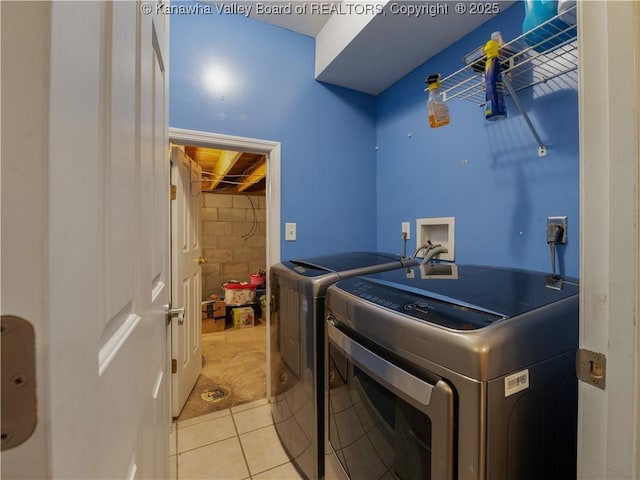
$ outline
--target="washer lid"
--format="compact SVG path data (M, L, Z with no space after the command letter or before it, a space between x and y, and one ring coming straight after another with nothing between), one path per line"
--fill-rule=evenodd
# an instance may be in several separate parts
M300 274L306 276L317 276L332 272L349 272L361 269L364 269L361 274L376 270L375 266L381 267L387 265L391 268L398 268L415 262L405 259L398 255L374 252L346 252L337 254L288 261L283 263Z
M496 267L436 263L372 274L360 278L368 283L419 296L431 298L439 301L473 309L500 317L512 317L557 301L579 293L578 279L564 277L561 289L549 288L546 273ZM383 296L384 288L376 289L378 298Z

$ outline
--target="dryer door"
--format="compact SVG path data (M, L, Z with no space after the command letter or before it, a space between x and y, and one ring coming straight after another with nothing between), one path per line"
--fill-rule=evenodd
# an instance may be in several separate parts
M453 389L445 380L434 378L429 380L415 376L362 345L336 326L330 318L327 323L329 342L329 440L334 457L328 461L337 461L351 480L378 478L395 478L405 480L453 479L454 467L454 430L455 410Z

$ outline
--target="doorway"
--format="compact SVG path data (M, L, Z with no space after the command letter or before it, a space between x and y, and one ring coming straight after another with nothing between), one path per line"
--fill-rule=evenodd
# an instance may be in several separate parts
M202 272L202 296L205 312L204 317L209 317L207 306L212 310L214 301L217 308L228 291L221 285L226 281L233 280L251 282L250 273L268 272L269 266L280 262L280 143L274 142L195 131L169 128L169 135L171 144L182 146L192 159L199 149L204 155L198 163L203 166L202 185L202 245L204 262ZM234 308L223 304L224 314L216 310L217 323L210 319L202 335L203 369L180 415L181 420L254 400L258 390L261 398L268 397L270 392L268 331L269 327L267 281L257 291L252 307L254 311L254 327L235 329L233 323ZM234 172L229 166L224 175L212 171L211 165L207 165L206 153L212 154L213 150L224 153L227 163L236 165ZM251 176L261 159L265 160L263 181ZM248 179L252 185L240 187L241 182Z

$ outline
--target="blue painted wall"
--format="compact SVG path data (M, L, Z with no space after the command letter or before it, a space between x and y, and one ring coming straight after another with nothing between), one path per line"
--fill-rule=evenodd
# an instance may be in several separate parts
M322 84L314 80L315 39L237 15L173 15L170 20L170 97L169 125L174 127L282 142L281 185L282 259L295 258L352 250L376 250L375 137L375 97L334 86ZM202 72L211 65L222 65L229 74L231 86L222 93L210 93L203 84ZM297 222L297 242L284 242L284 226L286 222Z
M378 247L383 250L399 250L401 221L410 221L412 233L409 251L415 250L416 218L454 216L456 220L456 262L489 264L550 271L550 256L545 234L546 216L568 215L568 245L559 247L559 271L576 277L579 273L579 170L577 74L571 74L521 93L521 101L549 150L547 157L538 158L535 140L511 100L507 99L508 119L496 122L485 121L482 109L475 105L455 100L449 102L451 125L435 129L428 127L424 81L428 74L439 72L445 76L461 68L464 55L485 42L493 31L500 30L507 42L520 34L524 11L522 4L518 3L413 71L384 92L377 98L377 175Z
M485 121L481 108L465 102L449 101L452 124L438 129L428 128L424 79L430 73L448 74L460 68L462 56L485 42L493 30L500 30L507 41L519 35L524 12L520 2L419 67L377 97L319 83L314 80L314 39L238 16L188 15L171 17L170 126L270 140L282 142L282 222L298 223L298 242L282 242L282 258L293 258L349 250L373 249L401 253L400 223L411 221L412 237L409 253L415 248L415 218L456 216L456 262L490 264L549 271L550 259L545 233L547 215L569 216L569 244L559 248L559 270L570 275L579 275L579 200L577 76L572 74L521 93L521 100L550 151L546 157L538 158L536 142L512 102L507 100L509 119L493 123ZM224 64L233 75L233 89L222 95L208 93L199 76L206 65Z

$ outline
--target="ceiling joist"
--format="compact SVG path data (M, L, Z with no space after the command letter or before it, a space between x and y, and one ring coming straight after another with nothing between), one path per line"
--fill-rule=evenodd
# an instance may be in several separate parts
M253 185L257 183L261 180L266 177L267 167L266 159L263 157L247 174L239 183L238 188L238 192L242 192L246 190Z
M232 194L236 193L255 194L264 194L266 183L267 164L265 155L245 152L239 152L194 146L184 146L184 152L202 167L202 192L208 192Z
M208 190L213 191L228 173L239 158L241 157L242 153L240 152L228 151L226 150L221 152L220 156L214 165L211 171L212 177Z

